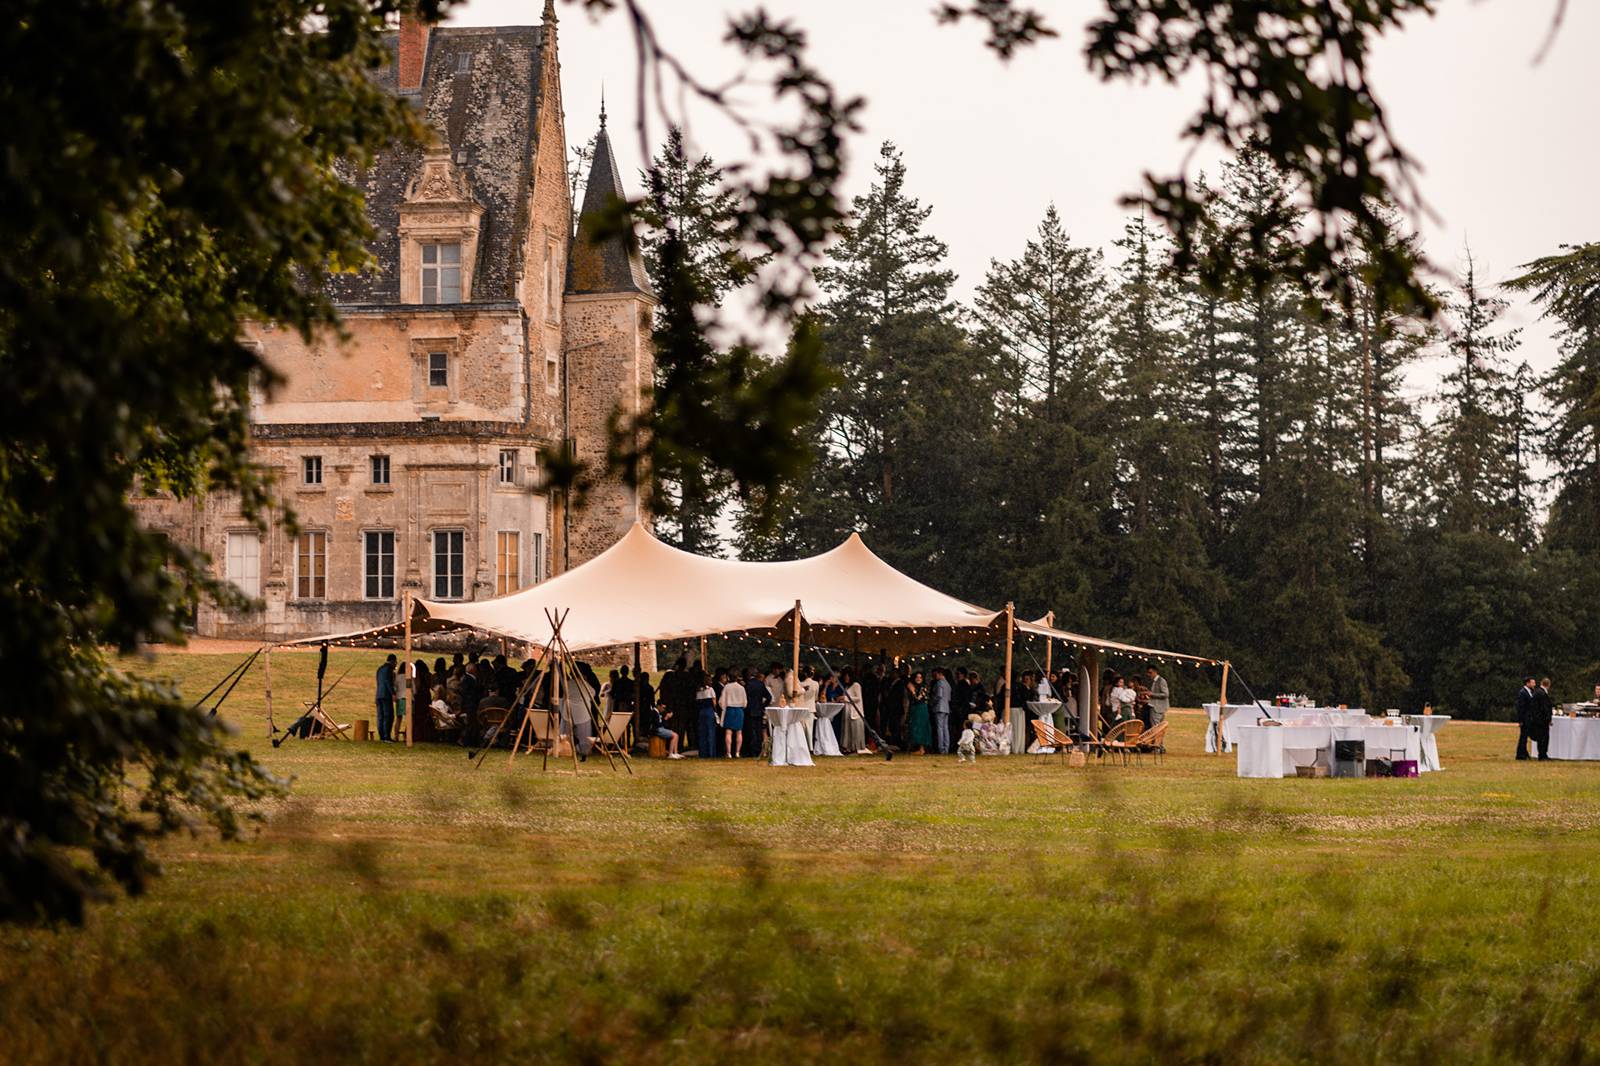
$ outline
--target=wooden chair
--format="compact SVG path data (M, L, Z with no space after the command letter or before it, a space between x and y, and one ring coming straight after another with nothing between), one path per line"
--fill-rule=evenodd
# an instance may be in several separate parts
M1165 751L1164 742L1169 723L1163 721L1148 732L1141 732L1134 741L1136 748L1136 754L1150 754L1158 760L1164 760Z
M487 736L498 727L502 725L510 713L510 709L505 707L481 708L479 713L480 721L481 736ZM500 734L508 743L510 739L503 729Z
M1098 747L1102 754L1121 755L1125 766L1129 763L1130 755L1137 754L1137 742L1144 725L1136 719L1129 719L1116 724L1106 731L1100 740Z
M527 712L531 720L531 730L534 738L532 750L543 750L552 748L557 730L557 713L547 708L532 708Z
M613 711L608 714L603 727L595 742L599 751L619 755L624 754L623 743L634 715L633 711Z

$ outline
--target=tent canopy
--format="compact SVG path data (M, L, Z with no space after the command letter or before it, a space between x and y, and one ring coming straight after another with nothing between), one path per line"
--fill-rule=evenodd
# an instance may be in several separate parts
M810 558L776 562L755 562L698 556L667 545L636 522L624 537L592 560L545 582L506 596L471 603L414 599L411 620L413 635L469 629L542 647L551 639L550 616L565 616L561 636L574 652L735 632L787 641L793 640L798 600L801 642L832 648L903 655L1005 639L1005 612L985 609L944 594L905 575L874 554L855 532L832 550ZM1208 663L1212 660L1126 645L1017 620L1016 631L1124 653ZM404 631L404 620L375 629L294 643L391 641Z
M1221 661L1213 658L1145 647L1097 638L1059 629L1048 623L1047 617L1031 621L1019 621L1016 626L1019 633L1042 636L1069 644L1150 659L1167 659L1199 665L1214 665Z

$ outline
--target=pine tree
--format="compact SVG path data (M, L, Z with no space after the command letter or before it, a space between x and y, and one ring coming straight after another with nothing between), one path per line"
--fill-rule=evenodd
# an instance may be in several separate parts
M691 284L705 305L718 305L754 275L762 260L746 256L733 237L737 200L723 183L723 172L707 154L689 160L681 129L670 129L666 143L641 177L651 193L637 214L642 225L641 248L655 291L664 293L671 284ZM699 554L717 554L722 545L717 525L732 496L733 486L725 472L708 464L692 449L659 448L652 472L656 533L667 542ZM674 369L665 359L657 365L657 391L663 399L672 393L670 377ZM664 309L657 312L657 333L671 328ZM680 257L682 276L675 274L668 256ZM708 343L701 339L707 365L715 358Z
M1105 517L1110 509L1114 466L1109 436L1105 351L1108 285L1101 252L1072 243L1053 205L1017 260L993 263L977 292L971 316L979 345L988 354L1000 381L999 425L995 429L996 462L988 478L999 522L991 541L1018 594L1041 611L1053 608L1061 618L1090 619L1098 603L1096 576L1104 574Z
M1114 581L1105 602L1111 605L1116 634L1164 646L1203 647L1215 643L1209 624L1219 605L1220 583L1207 556L1202 531L1206 514L1203 435L1196 427L1199 405L1178 329L1182 308L1166 239L1139 217L1128 220L1115 246L1121 254L1109 326L1109 377L1114 413L1112 436L1117 456L1117 533L1111 553Z
M1564 246L1559 255L1542 258L1524 266L1525 273L1508 284L1510 288L1532 294L1547 316L1558 322L1559 363L1540 383L1540 391L1550 407L1550 422L1541 442L1543 454L1553 467L1556 490L1549 517L1547 539L1553 547L1571 549L1589 557L1600 556L1600 243Z
M1470 253L1448 309L1452 323L1446 339L1451 368L1441 381L1441 410L1431 431L1432 481L1436 519L1446 531L1485 534L1514 540L1526 547L1528 530L1516 497L1525 484L1526 472L1518 465L1516 399L1507 356L1518 347L1518 329L1496 332L1496 324L1507 304L1483 291L1477 279L1475 262Z

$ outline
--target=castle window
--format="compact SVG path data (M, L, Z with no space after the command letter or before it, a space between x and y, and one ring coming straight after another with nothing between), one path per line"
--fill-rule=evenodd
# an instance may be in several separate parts
M539 532L531 532L529 536L529 556L532 581L538 583L544 579L544 564L543 535Z
M258 597L260 593L259 573L260 539L256 532L231 532L227 534L226 557L227 579L242 593L251 597Z
M556 243L552 241L547 244L545 264L546 286L546 317L549 322L558 323L561 304L562 288L560 274L560 262Z
M393 531L369 531L364 534L364 571L365 599L392 600L395 594L395 535Z
M375 485L389 485L391 481L391 467L389 455L372 455L370 459L371 469L371 482Z
M502 449L499 454L499 484L511 485L516 483L516 477L517 449Z
M317 455L303 457L303 483L309 486L315 486L323 484L322 458Z
M325 599L327 594L327 533L318 531L303 532L298 538L296 554L296 597L302 599Z
M428 376L429 386L441 388L448 387L448 366L449 360L448 353L442 352L431 352L428 356Z
M457 242L444 243L430 243L421 245L421 304L451 304L461 302L461 244Z
M465 73L470 72L472 65L472 56L470 52L462 52L457 54L456 65L456 73Z
M460 530L434 530L433 535L434 560L433 573L433 598L440 600L462 599L464 595L464 532Z
M521 589L521 554L520 533L516 531L500 531L497 535L497 562L496 595L506 595Z
M545 364L545 382L547 391L553 393L558 390L560 369L557 355L548 352Z

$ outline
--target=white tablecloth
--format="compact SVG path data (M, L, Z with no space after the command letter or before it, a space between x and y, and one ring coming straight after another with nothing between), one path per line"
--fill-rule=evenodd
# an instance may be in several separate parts
M1224 751L1232 751L1238 742L1237 728L1255 724L1266 717L1288 723L1311 718L1319 724L1362 724L1368 717L1363 709L1343 709L1331 707L1275 707L1269 704L1228 704L1208 703L1202 705L1208 714L1209 724L1205 737L1205 752L1215 753L1219 719Z
M1026 733L1026 753L1035 754L1041 750L1031 723L1040 720L1054 723L1055 712L1061 707L1060 701L1029 701L1026 705L1027 709L1025 729ZM1046 748L1042 750L1054 752L1054 748Z
M1403 720L1409 725L1413 725L1419 728L1421 758L1419 762L1419 772L1429 772L1441 770L1442 766L1438 752L1436 733L1451 721L1451 716L1435 715L1404 715Z
M819 702L816 707L816 716L813 731L812 754L823 756L838 756L842 755L832 724L832 719L842 712L845 705L840 703Z
M806 727L813 718L812 709L808 707L773 707L765 712L771 740L771 765L789 765L808 766L813 765L806 734Z
M1295 775L1297 767L1320 763L1332 769L1334 740L1363 740L1367 759L1386 758L1411 759L1421 763L1420 729L1409 725L1386 726L1380 725L1312 725L1290 726L1242 725L1237 727L1238 745L1237 775L1241 777L1278 778Z
M1552 719L1550 734L1550 757L1554 759L1573 760L1600 760L1600 718L1581 718L1558 716Z

